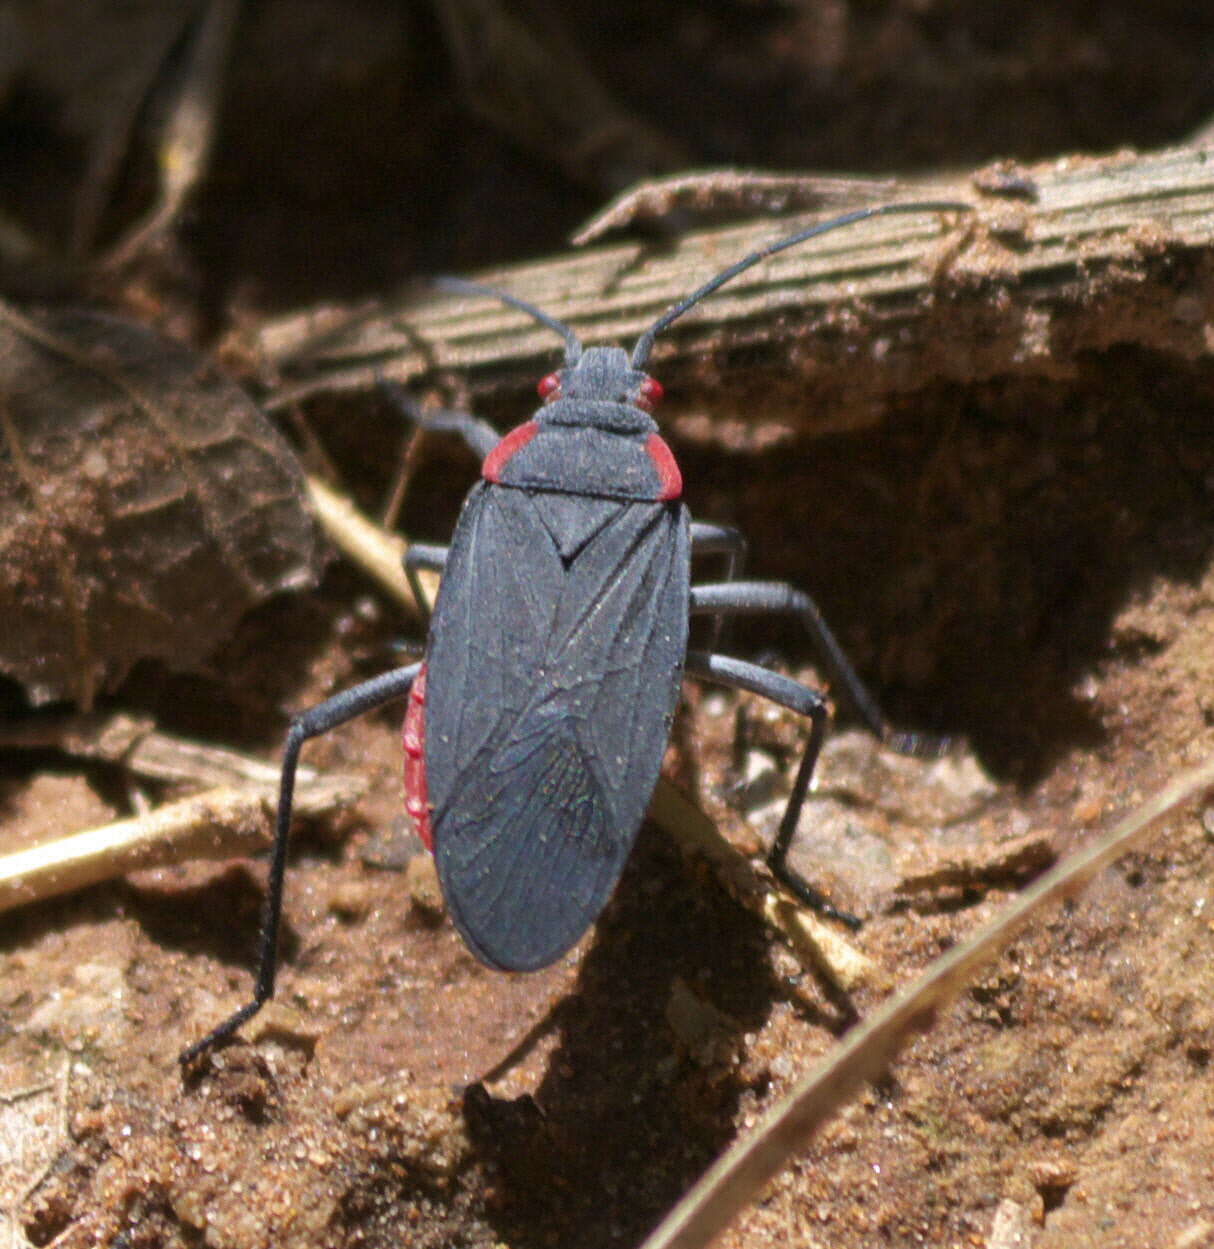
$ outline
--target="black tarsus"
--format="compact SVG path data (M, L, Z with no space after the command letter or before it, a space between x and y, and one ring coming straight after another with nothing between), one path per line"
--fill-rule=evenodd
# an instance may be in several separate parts
M691 615L709 615L719 630L721 619L743 614L794 615L807 630L830 675L847 702L879 741L899 753L927 759L941 756L953 747L953 739L895 730L854 669L810 596L784 583L732 581L691 587ZM827 727L827 709L823 697L805 685L756 665L718 655L689 651L687 669L726 684L749 690L811 719L810 733L793 787L767 861L774 874L812 909L857 929L860 920L836 908L786 862Z

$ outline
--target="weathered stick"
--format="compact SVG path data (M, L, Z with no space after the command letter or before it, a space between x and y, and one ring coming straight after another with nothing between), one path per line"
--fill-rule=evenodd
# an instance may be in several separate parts
M1066 371L1083 351L1131 341L1190 358L1214 351L1205 325L1214 299L1214 161L1205 150L1185 147L1149 154L1067 158L991 178L986 170L946 183L919 185L902 198L965 199L976 206L972 219L909 215L873 220L770 259L700 306L659 341L654 366L665 374L680 363L696 361L698 372L682 377L686 395L710 383L727 353L746 348L745 363L793 375L813 419L856 424L874 396L904 391L934 377L966 381L1002 374ZM379 374L406 383L458 369L479 394L529 389L558 344L525 316L486 299L454 299L421 290L380 308L321 313L268 326L261 340L266 355L291 381L269 403L277 408L317 392L368 390ZM572 327L589 342L630 342L669 305L718 268L807 218L764 219L687 236L667 251L636 243L602 247L477 276L527 298ZM1190 261L1180 273L1169 263L1184 254Z
M220 859L253 855L271 845L271 823L274 801L270 787L236 788L224 786L163 805L143 815L66 836L0 857L0 911L55 896L133 871L199 859ZM352 777L317 778L300 789L304 809L313 814L354 801L362 789L362 782Z
M270 802L257 791L225 789L211 791L162 806L146 814L68 836L0 857L0 911L61 894L136 870L201 858L224 858L252 854L270 845Z

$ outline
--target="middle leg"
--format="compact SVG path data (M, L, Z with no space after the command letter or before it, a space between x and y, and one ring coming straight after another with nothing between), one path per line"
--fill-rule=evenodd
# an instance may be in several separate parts
M858 675L812 599L808 595L785 583L753 581L730 581L691 587L690 613L718 618L739 615L791 615L798 619L806 630L823 660L832 681L848 704L870 731L885 745L899 753L917 757L939 757L954 745L950 738L895 729Z

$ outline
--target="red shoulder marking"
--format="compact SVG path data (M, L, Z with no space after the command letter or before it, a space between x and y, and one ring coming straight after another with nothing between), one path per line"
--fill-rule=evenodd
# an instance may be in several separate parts
M424 664L411 685L403 730L405 806L416 832L428 850L433 853L424 752L425 726L424 722L426 671Z
M661 488L658 498L662 501L668 501L681 497L683 484L680 470L670 449L659 434L651 433L647 441L646 450L658 475Z
M503 437L486 457L482 465L482 478L494 483L499 482L502 469L511 457L534 438L538 431L538 426L535 421L529 421L518 426Z

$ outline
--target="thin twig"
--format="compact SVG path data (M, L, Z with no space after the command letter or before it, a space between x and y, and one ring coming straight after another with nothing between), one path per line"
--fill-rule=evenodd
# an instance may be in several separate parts
M102 267L115 268L125 264L173 225L208 168L230 46L241 8L240 0L208 0L188 43L179 81L157 143L159 198L146 217L134 226L101 261Z
M748 169L718 168L653 178L630 187L584 223L569 239L576 246L582 247L616 231L630 228L639 223L650 226L674 218L739 218L823 209L829 205L837 210L886 201L905 188L895 180L807 173L787 174Z
M642 1249L704 1249L808 1141L817 1129L851 1097L862 1082L879 1077L913 1035L929 1028L949 1001L972 979L977 970L994 959L1037 912L1075 894L1100 871L1131 848L1159 819L1214 785L1214 759L1175 778L1105 835L1077 854L1071 855L1031 886L978 933L932 964L914 984L894 997L850 1033L769 1112L755 1131L724 1154L690 1191L644 1245Z
M259 786L270 792L277 786L281 770L251 755L182 738L156 729L151 718L121 713L79 713L61 716L37 715L0 728L0 748L53 749L73 757L110 763L146 779L198 787ZM297 782L305 791L316 785L317 772L301 765L297 773Z
M404 538L389 533L358 511L350 500L316 478L308 477L307 484L311 503L319 523L335 546L354 563L415 620L420 620L422 615L404 573L402 561L409 546ZM432 601L437 582L436 574L422 573L421 580Z
M219 859L248 856L266 848L271 842L272 797L264 790L219 788L163 805L149 813L68 836L0 857L0 912L139 870L197 859ZM326 807L352 802L362 790L362 783L348 778L329 778L313 784L305 803L315 812L318 785L327 794Z
M761 918L792 951L803 965L815 967L846 993L871 980L875 970L872 961L836 928L793 900L722 835L716 826L691 800L665 778L660 778L649 808L649 817L679 844L685 853L708 860L716 877L735 900Z

